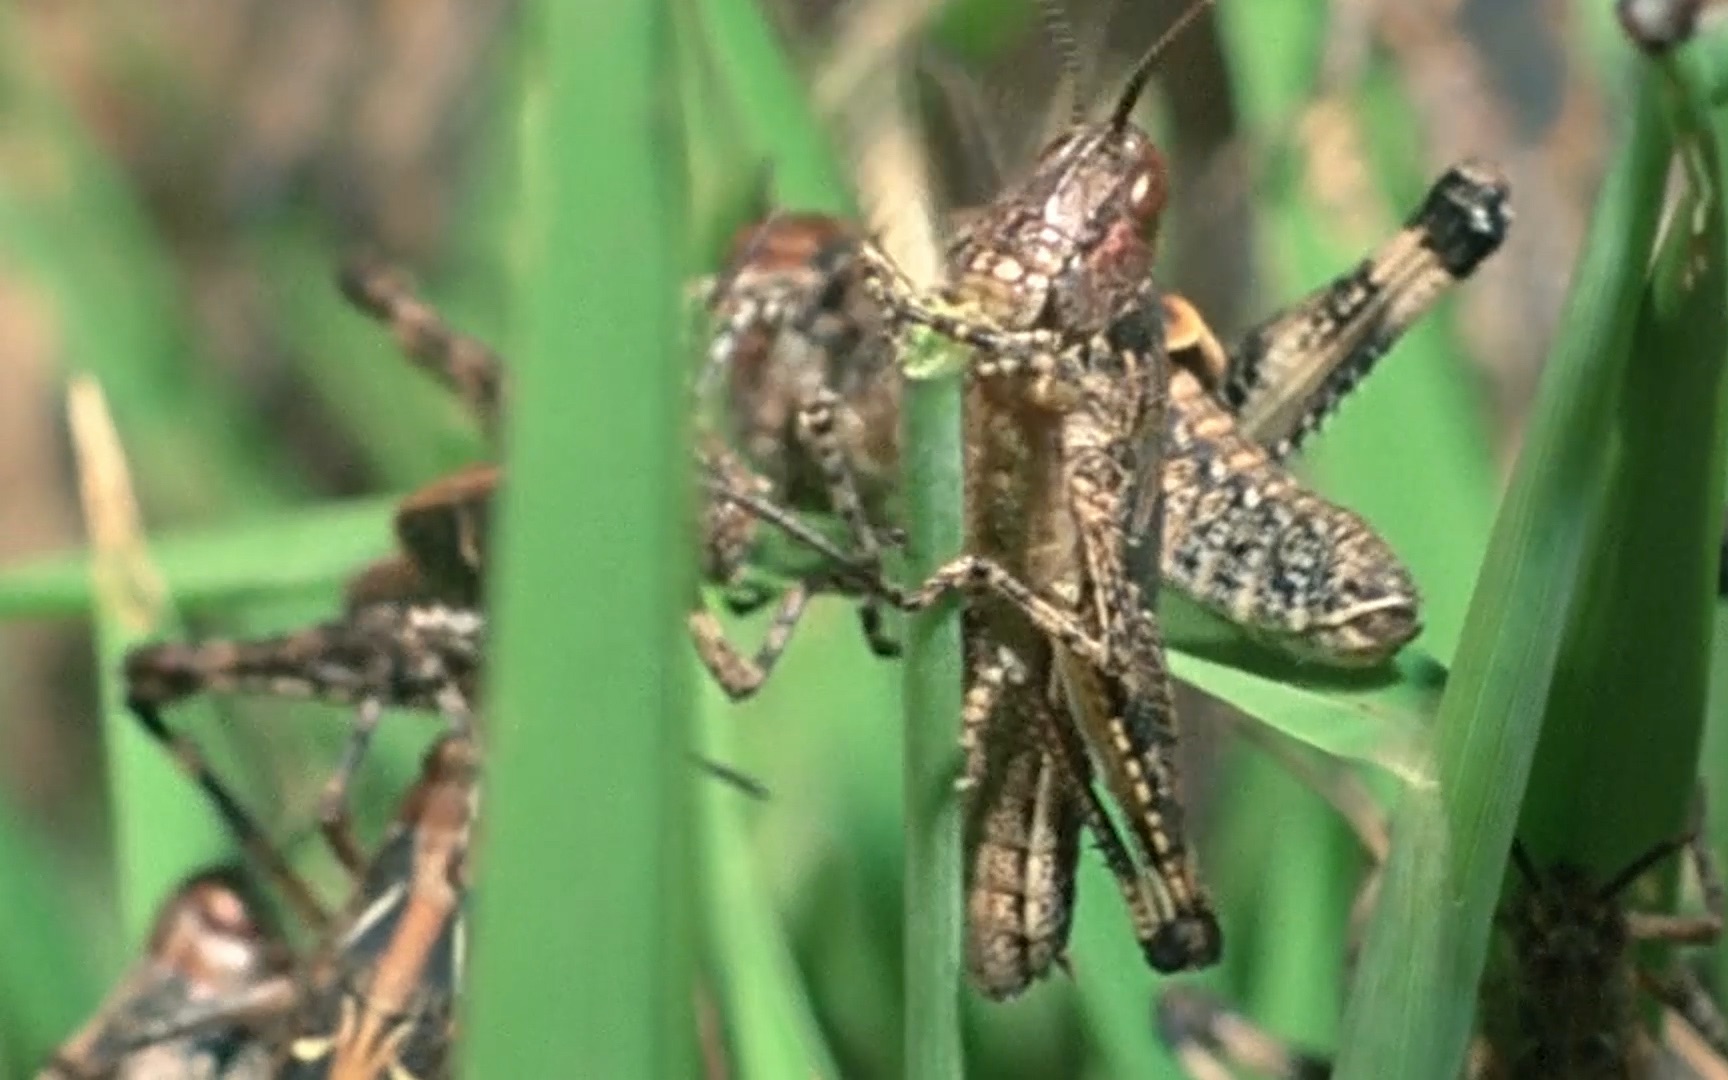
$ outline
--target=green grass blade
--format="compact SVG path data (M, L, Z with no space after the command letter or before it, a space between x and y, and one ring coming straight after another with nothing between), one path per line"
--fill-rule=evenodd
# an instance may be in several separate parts
M962 691L960 628L957 604L945 603L908 620L904 679L905 865L906 1076L919 1080L941 1080L962 1075L959 1017L959 972L961 896L960 824L954 791ZM961 379L908 380L905 405L907 549L910 580L921 581L962 550L964 491L960 429ZM952 351L953 347L924 334L921 347Z
M1407 784L1433 784L1429 720L1434 715L1445 679L1444 669L1433 659L1412 648L1383 675L1364 675L1355 687L1348 676L1316 670L1275 669L1272 677L1227 666L1198 656L1172 652L1170 659L1175 676L1301 742L1332 755L1375 765Z
M736 1072L742 1076L838 1077L840 1073L826 1047L764 885L756 854L750 849L745 822L745 796L720 782L699 780L700 815L702 819L706 936L712 961L707 970L713 980ZM710 760L726 763L735 761L733 730L738 718L717 688L710 683L704 696L707 707L700 729L704 736L701 748Z
M168 591L181 605L198 605L276 592L331 588L365 563L389 550L390 515L399 497L359 499L259 517L252 521L219 527L167 533L152 542L152 560ZM80 615L92 609L90 554L82 551L51 556L0 570L0 618L60 617Z
M1700 129L1695 145L1714 194L1691 191L1677 203L1640 310L1615 414L1615 448L1601 538L1560 664L1567 677L1554 687L1519 830L1540 862L1562 857L1609 876L1656 842L1683 831L1703 733L1721 532L1721 498L1728 433L1722 416L1724 356L1728 343L1728 294L1716 141Z
M122 670L125 651L137 644L177 630L141 542L136 507L118 438L96 382L81 379L71 386L70 410L86 524L96 552L92 565L97 671L117 865L117 891L125 941L140 948L145 942L159 903L194 866L227 853L226 834L196 788L180 775L169 756L141 729L126 707ZM209 703L200 699L177 711L176 724L191 722L208 730L213 717Z
M89 942L79 938L80 925L69 917L68 896L74 893L64 871L57 867L8 807L0 807L0 940L6 941L6 962L0 970L0 1076L31 1076L50 1049L65 1037L100 996L101 988L92 976Z
M1669 146L1649 78L1640 81L1634 122L1602 188L1562 321L1562 335L1546 366L1526 438L1466 619L1463 639L1442 704L1437 734L1439 790L1411 789L1398 811L1385 894L1368 931L1358 978L1346 1012L1337 1075L1346 1080L1394 1076L1451 1080L1461 1067L1503 868L1573 597L1600 510L1603 455L1600 438L1627 356L1627 340L1641 290Z
M799 75L780 46L758 0L680 0L694 6L697 19L721 77L730 89L756 155L772 165L773 189L777 204L804 210L850 211L848 188L836 163L828 140L812 110Z
M691 595L684 371L677 339L683 169L672 87L663 70L671 45L667 6L641 0L610 4L541 3L529 9L532 72L526 117L524 340L507 451L511 472L500 525L489 765L464 1072L476 1076L690 1076L695 1069L691 942L693 890L689 700L679 614Z

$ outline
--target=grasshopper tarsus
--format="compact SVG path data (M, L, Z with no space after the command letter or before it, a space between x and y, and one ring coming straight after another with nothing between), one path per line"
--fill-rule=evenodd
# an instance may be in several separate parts
M1405 225L1420 232L1423 244L1435 253L1443 267L1455 278L1467 277L1486 258L1500 247L1510 227L1511 216L1508 204L1510 184L1496 165L1483 159L1467 159L1450 166L1433 185L1425 201Z

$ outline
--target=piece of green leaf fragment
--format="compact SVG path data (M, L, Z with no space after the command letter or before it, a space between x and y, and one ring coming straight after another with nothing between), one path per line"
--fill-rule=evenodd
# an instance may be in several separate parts
M906 377L913 380L924 381L953 377L961 373L966 366L969 350L936 330L923 326L916 326L907 330L901 364Z

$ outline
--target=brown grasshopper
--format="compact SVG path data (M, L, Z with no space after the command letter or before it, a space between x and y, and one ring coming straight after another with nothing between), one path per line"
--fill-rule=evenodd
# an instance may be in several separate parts
M1416 632L1416 593L1399 561L1361 520L1305 488L1275 464L1333 411L1343 396L1439 296L1497 248L1508 222L1505 182L1489 167L1466 162L1445 172L1399 233L1357 267L1257 328L1235 352L1227 355L1190 305L1166 296L1166 339L1176 359L1163 480L1166 501L1162 577L1292 653L1334 666L1360 666L1384 660ZM740 304L711 359L728 373L734 437L768 473L810 472L784 433L791 410L785 384L808 378L816 356L824 373L846 390L848 448L871 519L892 512L892 477L898 462L898 372L882 377L879 351L868 349L860 371L847 367L849 354L812 351L805 340L858 341L858 333L833 330L793 337L795 348L773 350L775 312L822 310L825 323L857 310L855 281L834 283L832 274L857 276L860 237L831 219L781 214L741 237L736 249L779 252L745 274L729 269L733 289L756 289L769 299ZM1073 883L1048 860L1071 864L1077 811L1051 785L1047 767L1017 755L998 781L975 793L975 876L982 884L968 903L973 910L1035 908L1044 930L980 931L996 942L972 941L972 954L1014 950L1015 937L1029 937L1034 975L1059 948L1067 923L1045 913L1066 910ZM1207 392L1244 365L1260 374L1233 380L1256 425L1247 428ZM1025 864L1035 876L1064 883L1044 900L1029 900L1006 885ZM983 979L974 963L974 980L1009 994L1024 985L1025 976ZM805 487L800 509L826 513L819 491ZM1272 371L1307 388L1299 409ZM985 690L1008 681L997 669L979 681ZM803 264L785 256L800 250L821 256ZM865 408L852 408L860 392L869 394ZM974 925L1003 925L1002 917Z
M36 1080L94 1080L98 1077L139 1080L203 1077L212 1080L265 1080L272 1075L273 1042L281 1035L247 1016L185 1036L127 1049L142 1028L209 1002L234 999L282 976L290 968L290 955L248 887L231 868L215 868L191 875L161 904L143 959L118 982L90 1020L57 1049Z
M1220 956L1221 934L1186 841L1171 757L1176 733L1171 686L1153 602L1158 578L1160 479L1168 384L1162 305L1148 275L1168 178L1162 155L1129 118L1163 43L1162 39L1135 70L1107 121L1072 126L1044 149L1029 176L985 208L949 251L949 283L929 297L915 291L880 252L867 246L867 284L896 322L920 324L976 352L965 371L966 553L896 603L916 611L957 590L966 596L967 662L974 677L998 656L1014 667L1031 694L997 695L995 716L962 718L964 726L981 730L987 767L992 748L1022 743L1039 747L1065 790L1080 796L1081 809L1118 877L1146 960L1164 973L1211 965ZM1112 798L1126 815L1131 849L1088 796L1094 758Z
M1235 353L1227 355L1190 305L1166 296L1166 342L1172 351L1170 426L1164 465L1163 579L1288 654L1334 667L1370 666L1385 661L1418 630L1416 590L1402 564L1360 519L1301 485L1277 463L1334 410L1344 394L1439 295L1496 248L1507 226L1504 181L1491 169L1465 162L1444 174L1399 234L1350 272L1255 330ZM1024 749L1004 749L997 781L973 796L968 958L975 984L993 996L1010 996L1044 973L1065 943L1073 891L1074 809L1049 787L1050 767L1030 760ZM1241 379L1235 407L1250 410L1243 420L1207 392L1242 363L1282 371L1281 379ZM1285 381L1308 386L1306 399L1283 386Z
M197 745L143 713L144 728L166 748L180 767L210 796L232 831L325 942L297 971L281 974L227 997L215 998L130 1031L128 1053L232 1025L237 1017L269 1016L288 1032L277 1051L274 1076L355 1080L426 1080L450 1076L455 1008L465 969L463 919L470 879L469 846L477 807L480 758L474 741L461 734L444 734L426 751L420 776L400 802L396 818L357 877L357 889L341 921L333 920L311 888L273 847L258 824L209 767Z
M1219 930L1185 844L1170 757L1176 735L1168 674L1152 603L1162 569L1160 535L1210 509L1227 527L1204 533L1191 529L1192 551L1176 546L1175 579L1213 585L1196 594L1229 601L1239 621L1257 613L1239 581L1204 582L1204 556L1251 565L1255 549L1265 550L1265 525L1288 524L1257 513L1272 461L1245 439L1239 453L1216 453L1200 440L1231 434L1228 424L1184 423L1206 402L1188 393L1189 412L1166 420L1173 378L1168 369L1165 306L1147 276L1167 179L1161 156L1128 116L1147 79L1156 47L1134 73L1106 124L1073 126L1043 152L1029 179L984 210L950 250L950 283L932 297L919 295L871 248L866 282L896 320L922 325L976 351L966 371L967 553L899 602L915 611L956 590L969 596L968 661L976 679L997 651L1030 689L1009 712L1006 694L975 694L1007 715L965 718L975 741L1001 747L1031 741L1071 792L1089 790L1090 761L1096 759L1113 798L1125 810L1136 855L1150 873L1122 875L1133 863L1104 818L1082 798L1080 817L1090 822L1123 885L1147 961L1160 972L1207 966L1220 952ZM996 854L1020 857L999 900L1037 901L1035 917L974 943L970 970L988 993L1013 993L1052 951L1044 937L1066 931L1064 891L1033 895L1038 879L1061 880L1046 861L1067 858L1072 815L1038 813L1044 781L1016 784L1010 779L980 793L986 829L972 848L987 892ZM1330 652L1353 637L1401 643L1415 632L1413 588L1396 574L1340 593L1340 611L1325 611L1318 627ZM1272 586L1264 611L1286 615L1291 585L1307 586L1336 536L1321 529L1291 548L1289 562L1258 567ZM1219 486L1221 498L1180 503L1168 497L1162 449L1173 420L1173 450L1200 468L1173 483L1178 493ZM1006 816L1021 830L991 835L993 801L1004 785L1021 795ZM1395 559L1345 549L1343 563L1353 576ZM1343 534L1378 541L1360 520L1341 512ZM1290 503L1293 486L1273 493Z
M1660 1075L1711 1080L1728 1072L1728 1029L1719 1010L1685 967L1656 972L1638 968L1631 948L1638 942L1658 940L1681 944L1713 944L1721 935L1725 897L1715 860L1697 827L1702 820L1702 799L1688 834L1659 843L1602 883L1577 866L1561 863L1540 872L1520 841L1513 844L1510 858L1522 884L1496 915L1504 959L1482 988L1483 1029L1473 1044L1464 1075L1471 1080L1505 1080L1538 1076L1566 1080L1639 1080ZM1161 992L1156 1009L1159 1035L1195 1080L1230 1076L1227 1064L1281 1080L1330 1076L1330 1062L1318 1055L1290 1048L1211 994L1195 986L1171 986ZM1681 851L1689 852L1703 891L1706 911L1698 916L1626 912L1619 898L1648 871ZM1688 1037L1657 1045L1643 1028L1636 994L1640 986L1665 1008L1670 1026L1684 1025ZM1384 822L1373 822L1363 840L1375 851L1384 851ZM1361 819L1352 822L1363 836Z
M1510 959L1484 989L1485 1080L1541 1075L1573 1080L1653 1076L1657 1049L1642 1027L1636 995L1640 986L1686 1021L1724 1060L1728 1060L1728 1029L1719 1010L1685 969L1676 965L1661 973L1638 968L1631 951L1635 943L1714 944L1722 934L1726 898L1715 859L1700 831L1703 804L1700 799L1692 831L1654 846L1603 883L1578 866L1562 862L1540 872L1520 843L1514 842L1511 855L1524 887L1499 916ZM1619 899L1645 872L1681 851L1689 853L1703 890L1706 912L1695 916L1624 911Z
M734 459L716 455L704 462L710 478L705 577L726 580L715 568L740 565L750 546L750 528L772 493L820 512L833 512L846 487L802 432L823 427L809 422L809 403L826 387L843 405L831 424L841 437L843 460L866 518L878 524L892 512L892 478L898 458L898 374L890 365L879 311L861 289L858 235L833 219L809 215L777 215L741 234L720 281L701 290L722 321L711 351L711 368L726 372L731 435L761 471L750 500L752 474ZM1266 325L1257 350L1278 357L1328 355L1333 365L1363 371L1442 289L1473 269L1470 244L1446 243L1448 235L1473 238L1476 260L1493 250L1500 234L1476 235L1456 224L1461 211L1504 229L1503 186L1491 180L1463 190L1476 204L1440 198L1455 174L1449 174L1399 239L1352 274ZM398 515L405 550L432 552L421 561L451 563L474 596L485 529L485 502L470 497L496 484L496 473L478 469L459 484L430 488ZM494 358L490 351L461 339L389 277L377 270L347 275L345 289L365 309L397 328L397 337L434 373L451 366L439 356ZM758 686L803 609L809 590L800 587L788 592L757 661L728 665L725 650L705 649L705 657L730 688ZM370 580L416 580L412 557L369 575ZM1407 630L1388 645L1384 633L1373 644L1382 658L1414 632L1414 619L1405 619ZM1394 573L1392 597L1414 608L1414 590ZM698 640L721 641L718 625L700 612ZM1329 535L1371 534L1356 518ZM1209 333L1179 340L1184 351L1214 342ZM1298 624L1298 635L1334 625L1321 618ZM1375 564L1345 543L1336 548L1361 564ZM726 507L750 506L750 515L724 517ZM1065 826L1044 834L1074 837ZM1364 622L1345 619L1347 630Z
M401 553L364 569L349 585L350 606L379 600L434 599L473 607L483 598L492 501L504 480L501 469L487 465L464 469L411 494L397 510L396 527ZM390 327L408 357L456 392L490 434L496 432L504 397L503 362L491 348L457 331L409 289L399 274L377 262L360 258L342 268L341 290L359 310ZM812 593L823 591L859 592L878 562L879 532L863 527L861 513L853 512L861 537L856 553L843 552L830 538L788 515L776 515L782 527L823 559L781 592L780 602L763 642L753 657L736 651L698 593L692 603L689 628L700 659L734 701L750 696L760 687L783 650ZM739 612L758 606L768 598L744 579L759 537L759 514L739 503L772 503L773 482L750 469L733 451L709 433L699 431L697 450L702 579L729 589L728 602ZM801 414L801 430L824 462L837 463L841 455L833 448L835 414L829 398L818 396ZM867 598L861 612L867 638L878 655L895 655L898 646L883 636L875 603ZM858 506L843 472L832 481L842 507Z

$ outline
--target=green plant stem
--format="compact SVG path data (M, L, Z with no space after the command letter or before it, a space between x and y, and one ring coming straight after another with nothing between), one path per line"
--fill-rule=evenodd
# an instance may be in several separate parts
M665 60L670 53L668 11L654 0L597 4L545 3L530 8L533 70L526 113L524 345L516 380L494 600L498 630L487 711L489 746L464 1075L479 1077L687 1077L695 1074L692 957L694 875L689 806L690 700L680 614L692 587L685 379L677 337L683 165Z
M905 883L906 1076L912 1080L945 1080L963 1075L959 1019L959 952L961 901L960 826L953 792L962 693L958 606L945 602L912 618L907 633L905 670ZM951 377L907 382L905 418L908 565L915 581L923 578L960 551L963 540L963 486L960 417L961 380ZM926 337L916 348L943 348Z

